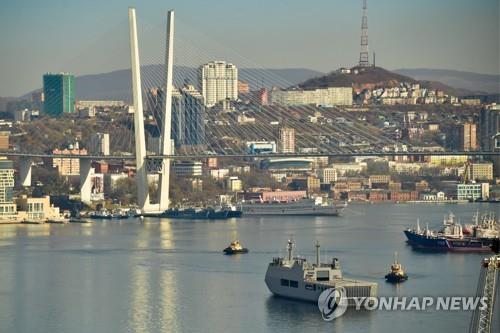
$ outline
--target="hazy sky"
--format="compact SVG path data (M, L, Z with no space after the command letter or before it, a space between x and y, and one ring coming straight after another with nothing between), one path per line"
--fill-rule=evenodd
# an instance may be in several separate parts
M161 42L164 38L165 13L170 8L176 9L176 28L181 38L191 39L189 29L218 42L261 67L277 68L296 67L308 68L326 72L342 66L353 66L358 60L362 0L161 0L3 0L0 15L0 96L18 96L41 86L42 74L49 71L69 71L78 75L107 72L129 67L127 12L128 6L136 6L140 26L141 62L161 62ZM494 74L500 74L499 41L499 0L368 0L369 14L369 37L370 51L376 51L378 65L391 69L404 68L428 68L451 69ZM220 59L225 57L224 47L213 47L208 53ZM175 61L182 64L183 57Z

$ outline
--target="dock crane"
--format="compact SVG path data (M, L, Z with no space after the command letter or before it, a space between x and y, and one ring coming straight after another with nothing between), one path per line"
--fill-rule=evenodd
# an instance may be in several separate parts
M485 301L485 306L476 309L473 314L469 329L469 333L490 333L492 329L492 322L494 318L496 297L500 297L500 289L498 286L500 275L499 239L497 238L493 244L492 249L496 254L488 258L483 259L478 283L477 294L478 297L484 297Z

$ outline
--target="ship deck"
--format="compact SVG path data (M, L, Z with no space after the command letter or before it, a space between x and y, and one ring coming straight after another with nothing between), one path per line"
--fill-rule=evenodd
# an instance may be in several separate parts
M338 286L346 287L363 286L368 287L377 286L377 283L373 282L351 279L347 278L343 278L339 279L335 279L324 281L320 281L312 279L304 279L304 282L309 283L331 287Z

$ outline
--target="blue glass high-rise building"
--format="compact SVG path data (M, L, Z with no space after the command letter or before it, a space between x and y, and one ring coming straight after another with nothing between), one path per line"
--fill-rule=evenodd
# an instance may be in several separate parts
M50 116L55 117L61 116L64 113L72 113L75 109L75 94L74 77L72 74L64 73L48 73L43 76L44 105L43 109L44 113Z

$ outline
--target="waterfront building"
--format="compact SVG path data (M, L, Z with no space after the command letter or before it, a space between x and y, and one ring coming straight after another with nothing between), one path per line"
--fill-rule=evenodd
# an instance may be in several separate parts
M17 207L13 199L14 177L14 167L13 162L9 160L4 157L0 157L0 223L5 222L15 222L17 215Z
M322 106L345 105L352 105L353 99L353 92L352 87L331 87L329 88L310 90L273 90L271 93L271 103L289 106L300 105L309 105L309 104Z
M54 220L60 218L60 211L58 207L51 205L49 196L37 197L38 198L27 197L26 195L22 195L22 196L16 199L16 203L19 209L17 217L17 221L40 222L45 222L48 220Z
M200 67L200 78L203 96L205 105L209 107L213 106L219 102L227 99L232 100L238 100L238 70L236 66L230 63L223 61L212 61Z
M94 155L101 155L108 156L110 153L110 140L109 133L96 133L91 136L90 145L90 153Z
M48 73L43 76L43 86L44 100L43 109L44 113L52 117L58 117L65 113L73 113L75 109L75 94L74 75L67 73Z
M471 183L469 184L461 183L457 185L457 200L477 200L479 199L486 200L489 198L489 183Z

